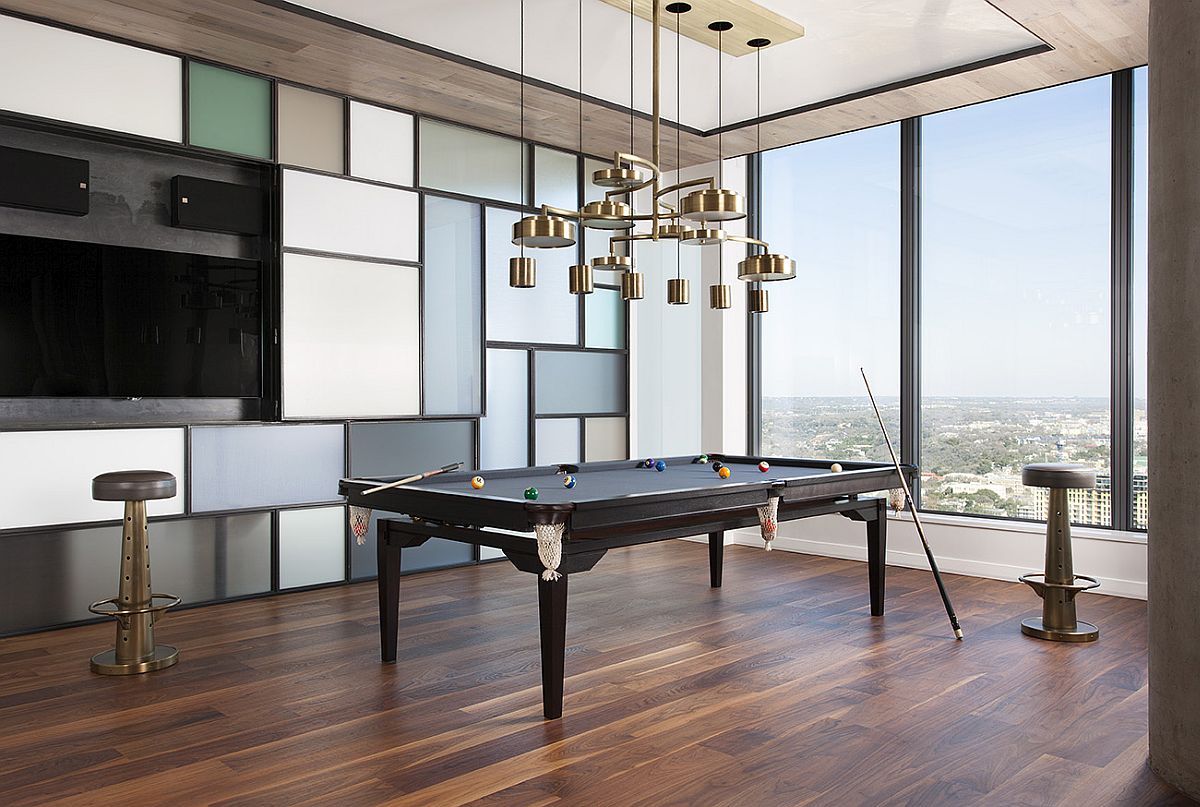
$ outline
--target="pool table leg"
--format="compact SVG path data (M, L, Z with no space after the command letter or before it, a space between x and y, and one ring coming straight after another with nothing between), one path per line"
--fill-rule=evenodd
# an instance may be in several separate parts
M887 504L884 499L878 499L875 517L866 522L869 575L870 602L871 614L876 617L884 614L884 601L886 560Z
M562 716L565 666L565 643L568 575L562 574L558 580L548 581L538 577L539 612L540 622L542 688L544 715L546 719L556 719Z
M380 623L381 661L385 663L395 662L397 657L399 596L400 591L401 551L403 547L420 546L428 540L427 536L407 535L398 530L389 528L388 520L380 519L377 523L377 580Z
M708 533L710 577L710 587L719 588L722 584L723 554L724 545L724 531Z

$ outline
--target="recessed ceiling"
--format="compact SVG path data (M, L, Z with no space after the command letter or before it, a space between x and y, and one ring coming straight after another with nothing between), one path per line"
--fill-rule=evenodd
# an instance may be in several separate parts
M948 74L963 68L1046 49L1045 42L985 0L762 0L757 4L804 27L805 36L763 50L761 54L761 113L765 117L818 105L927 76ZM628 107L630 100L630 15L602 0L582 0L582 84L579 79L579 5L561 0L525 0L524 73L538 81ZM305 0L300 4L319 12L511 72L520 72L522 64L520 0L412 0L402 3L382 3L377 0ZM664 13L661 83L663 116L702 132L742 124L757 117L756 55L722 56L723 104L717 103L718 53L715 48L685 37L680 40L678 67L683 78L678 108L676 104L676 46L672 15ZM645 113L651 109L651 23L637 17L634 21L634 106ZM735 29L724 35L745 41L763 32ZM731 7L741 0L726 0Z

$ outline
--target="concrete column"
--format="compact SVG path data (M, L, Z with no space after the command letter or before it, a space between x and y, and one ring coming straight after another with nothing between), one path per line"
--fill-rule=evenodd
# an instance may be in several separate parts
M1148 407L1150 488L1149 579L1149 742L1151 767L1171 785L1200 800L1200 525L1196 511L1200 473L1200 3L1193 0L1151 0L1149 30L1149 260Z

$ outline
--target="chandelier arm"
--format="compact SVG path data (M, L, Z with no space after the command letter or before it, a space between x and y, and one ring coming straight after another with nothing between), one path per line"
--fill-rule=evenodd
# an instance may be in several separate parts
M582 219L582 211L565 209L543 204L540 209L541 215L554 216L565 218ZM588 218L611 218L604 216L594 216ZM625 220L620 217L610 217L619 220Z
M765 251L769 251L770 248L768 243L762 240L746 236L742 236L733 234L727 234L726 240L739 242L762 247Z
M693 179L671 185L661 189L657 193L656 198L666 195L674 191L690 187L707 184L711 190L717 190L716 181L714 177L705 177L703 178Z
M621 162L641 165L649 169L654 172L659 172L658 166L650 160L634 154L619 152L614 153L614 168L621 168Z

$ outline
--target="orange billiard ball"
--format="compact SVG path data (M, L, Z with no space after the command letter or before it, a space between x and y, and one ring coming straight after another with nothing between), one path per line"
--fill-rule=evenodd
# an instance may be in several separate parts
M723 479L728 479L731 475L731 470L727 467L722 467L718 472L719 476Z
M483 488L485 484L485 479L481 476L473 476L470 482L472 488L477 490Z

